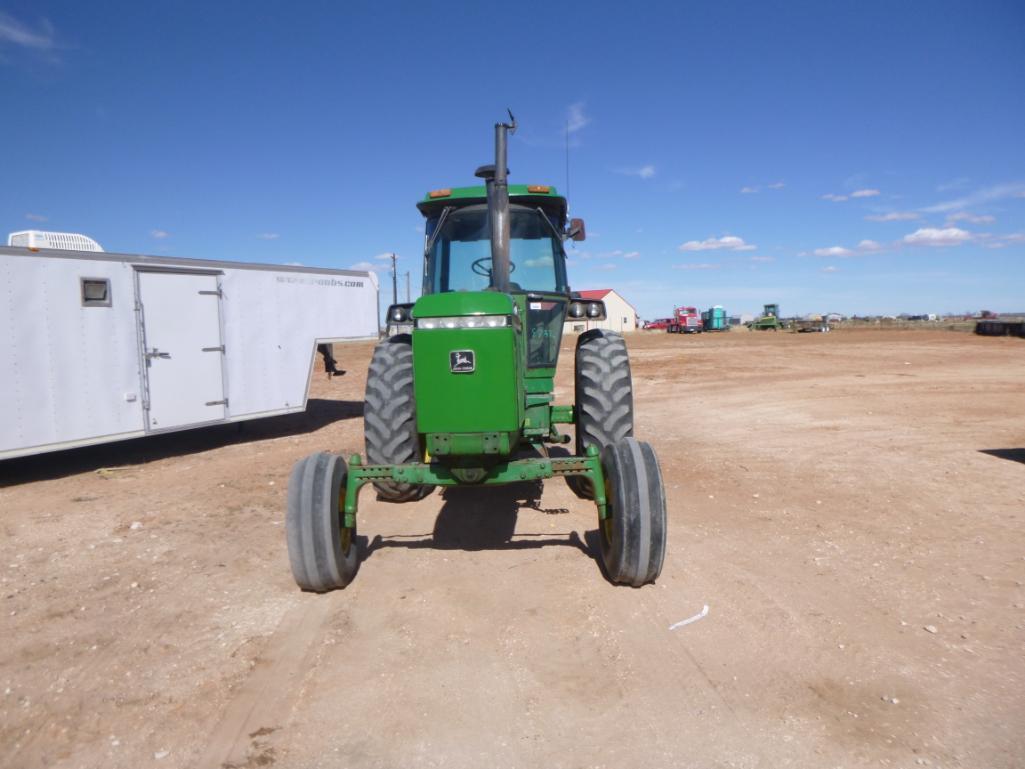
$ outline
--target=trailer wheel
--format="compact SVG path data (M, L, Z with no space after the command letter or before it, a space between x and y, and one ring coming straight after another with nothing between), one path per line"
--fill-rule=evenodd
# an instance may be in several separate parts
M365 394L364 417L365 448L369 464L403 464L423 461L423 455L417 430L414 393L412 341L410 335L404 333L382 341L375 348L369 368ZM374 484L379 499L396 502L416 500L427 496L434 487L377 480Z
M638 587L656 580L661 572L666 548L667 520L663 481L657 459L650 445L629 437L603 449L601 458L605 481L608 515L599 522L602 562L608 578L615 583Z
M593 329L581 335L577 341L575 360L576 450L578 455L585 455L588 447L593 445L600 450L633 434L633 411L632 382L629 358L623 336L600 329ZM589 479L582 476L567 476L568 485L580 498L593 499L593 488Z
M359 566L359 556L355 527L344 528L340 506L346 475L346 467L341 457L321 451L296 462L289 479L286 533L289 557L293 577L300 588L307 591L322 592L344 587L354 578Z

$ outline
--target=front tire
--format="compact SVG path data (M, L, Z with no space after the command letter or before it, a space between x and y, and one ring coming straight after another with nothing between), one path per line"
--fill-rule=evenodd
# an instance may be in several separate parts
M421 462L423 458L416 422L414 391L412 341L410 335L397 335L382 341L375 347L368 373L365 395L364 416L365 449L369 464L403 464ZM399 502L420 499L428 495L434 487L388 481L374 481L380 500Z
M667 532L667 518L664 488L660 468L653 450L649 444L629 438L605 447L600 458L605 478L606 498L608 507L606 519L599 521L602 563L610 580L616 583L638 587L655 581L661 573L665 555Z
M581 335L577 340L575 366L576 453L581 456L585 455L588 447L593 445L600 451L607 446L633 435L633 412L632 379L628 354L624 339L621 335L599 329L594 329ZM570 487L580 498L594 499L592 484L588 478L581 476L566 476Z
M344 490L346 467L340 456L321 452L301 459L294 466L288 483L288 504L286 518L286 534L290 564L294 579L300 588L307 591L322 592L344 587L354 578L359 566L359 556L355 525L350 528L344 527L340 507L340 500Z

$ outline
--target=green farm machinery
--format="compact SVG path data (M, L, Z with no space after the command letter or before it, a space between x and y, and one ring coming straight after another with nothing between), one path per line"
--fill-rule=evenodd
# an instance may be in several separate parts
M783 328L784 326L779 317L779 306L776 304L765 304L762 316L749 323L748 328L755 330L772 330L777 331Z
M296 462L289 481L286 529L292 575L301 589L322 592L346 586L359 570L361 539L357 537L357 505L360 488L372 482L379 499L394 502L422 499L436 486L496 485L563 477L576 495L597 505L601 565L610 581L637 587L652 582L660 575L666 547L667 520L664 488L658 461L650 445L633 438L633 392L628 352L622 336L596 328L579 335L575 350L575 403L555 405L553 391L563 325L567 319L602 320L606 313L603 302L583 299L568 288L564 241L585 239L584 221L567 218L567 200L549 185L508 185L507 137L517 126L510 112L510 122L495 125L495 163L476 170L485 185L433 190L416 205L426 220L423 294L415 303L390 306L387 321L413 330L383 339L375 348L369 368L364 404L366 460L321 451ZM549 446L573 442L576 452L549 451ZM559 430L564 425L575 426L575 438Z

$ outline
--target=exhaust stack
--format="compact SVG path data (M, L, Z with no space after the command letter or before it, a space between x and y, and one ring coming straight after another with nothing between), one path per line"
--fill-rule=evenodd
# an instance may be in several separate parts
M491 287L497 291L509 292L510 258L509 250L510 236L509 204L507 174L507 134L515 132L516 124L514 116L509 110L510 123L496 123L495 128L495 164L491 166L483 166L477 170L476 176L485 179L491 232Z

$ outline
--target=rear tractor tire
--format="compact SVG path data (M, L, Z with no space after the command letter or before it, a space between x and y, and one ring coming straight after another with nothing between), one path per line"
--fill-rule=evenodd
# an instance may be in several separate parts
M601 458L604 475L608 509L606 518L599 521L602 563L609 579L615 583L638 587L655 581L661 572L665 554L667 533L667 516L663 482L658 461L650 445L631 438L604 447Z
M301 459L295 465L289 478L286 523L286 534L290 564L294 579L302 590L322 592L344 587L354 578L359 566L359 554L355 526L346 529L340 507L340 500L345 488L346 466L340 456L322 452Z
M599 329L593 329L581 335L576 342L575 368L576 453L584 456L588 447L593 445L600 450L633 435L633 411L632 380L628 352L622 335ZM594 493L590 480L582 476L566 476L569 487L582 499L594 499Z
M422 462L423 454L417 429L414 390L412 340L409 334L403 334L381 341L375 348L369 368L365 393L364 412L365 449L369 464L401 464ZM380 500L399 502L417 500L428 495L434 487L388 481L374 481Z

